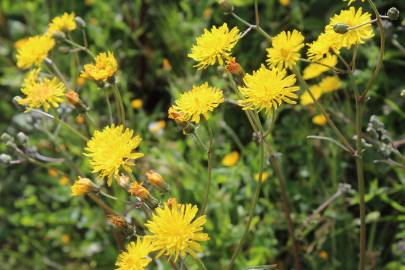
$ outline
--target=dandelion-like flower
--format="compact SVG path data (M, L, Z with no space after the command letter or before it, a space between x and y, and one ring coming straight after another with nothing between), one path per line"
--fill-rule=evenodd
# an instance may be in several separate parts
M235 27L230 30L225 22L223 25L219 27L213 26L210 31L205 29L203 34L197 38L196 43L192 48L191 52L188 56L192 59L199 63L195 66L200 70L207 68L208 66L216 64L217 62L222 66L231 56L231 52L236 44L240 37L240 33L237 27Z
M175 104L169 108L169 117L176 120L187 121L192 121L198 124L202 115L208 120L208 113L212 111L222 103L224 102L224 98L223 93L221 90L214 87L210 87L207 82L199 86L194 86L191 90L186 92L182 94L176 99Z
M51 35L56 31L65 32L71 31L76 29L77 26L75 20L75 13L71 13L69 14L65 12L63 15L53 18L50 24L49 24L47 33Z
M267 62L271 67L275 67L280 69L285 68L293 68L296 64L300 57L300 51L304 46L304 37L300 31L294 30L292 31L284 31L280 33L276 36L272 38L272 47L267 50L267 55L268 57Z
M323 93L322 88L318 85L314 85L310 87L310 92L309 91L305 91L300 97L300 103L303 105L310 105L314 103L316 101L321 97ZM310 93L311 92L314 98L314 99L312 98ZM313 100L315 99L315 101Z
M116 263L116 270L145 270L148 265L151 261L151 258L148 257L149 253L153 251L153 248L150 240L145 237L143 239L139 238L135 241L129 243L126 251L121 252L118 257Z
M318 77L318 76L336 66L337 62L337 57L338 56L329 54L323 59L318 62L321 64L313 63L312 63L304 69L303 73L303 77L306 81L307 80Z
M338 33L329 31L325 33L321 33L319 37L314 42L309 44L307 53L308 59L316 61L319 61L323 59L332 53L338 54L340 49L341 49L341 45L339 44Z
M327 124L327 118L322 114L317 114L319 115L315 115L312 119L312 122L316 125L323 126Z
M333 91L337 90L342 87L342 82L339 78L338 76L329 76L322 79L322 80L319 84L319 86L322 90L323 93L333 92Z
M74 196L82 196L92 191L94 188L92 181L90 179L86 178L79 177L79 179L75 181L73 185L71 187L71 195Z
M345 25L349 27L354 27L371 21L371 14L367 12L363 13L361 7L356 11L355 7L351 7L347 10L343 10L338 14L334 15L331 19L329 24L326 27L326 32L334 32L334 26L337 24L341 24ZM371 39L374 35L372 25L369 23L362 26L356 28L350 29L344 34L338 34L337 41L341 47L350 48L352 45L365 43L366 40Z
M28 111L35 108L43 108L46 112L51 107L57 108L64 99L65 88L64 84L54 77L50 79L48 78L39 78L40 69L34 69L28 73L24 80L21 92L26 96L18 101L18 103L24 106L28 106Z
M222 160L222 164L227 167L231 167L233 166L239 161L240 155L238 151L232 151L232 152L224 156L224 158Z
M196 206L189 204L177 204L175 199L170 206L166 203L163 208L157 208L150 221L145 225L152 234L144 237L150 239L155 249L159 250L158 257L164 254L172 258L176 261L179 255L184 257L187 253L196 257L196 252L200 252L202 249L198 241L207 241L209 238L207 234L202 232L203 226L206 222L206 217L205 215L195 218L198 211Z
M246 87L238 87L243 97L243 99L239 101L244 110L257 110L259 111L264 110L268 113L277 108L284 102L290 104L296 104L297 95L295 92L299 90L299 87L295 85L296 80L295 75L286 76L286 70L268 69L262 65L262 67L251 75L247 74L243 80Z
M39 66L44 60L48 55L49 51L55 46L55 42L52 38L47 35L36 36L30 37L20 44L16 44L17 48L17 53L16 57L17 61L17 66L22 69L27 69L34 65Z
M133 151L140 145L141 139L140 135L133 136L134 132L130 129L113 125L105 127L102 131L95 131L92 138L88 141L85 155L89 157L93 169L93 173L98 173L103 178L108 177L108 185L111 185L113 176L118 179L120 170L122 169L130 174L132 171L132 166L134 166L134 161L144 155L143 153L135 152Z
M101 53L97 55L95 60L95 64L88 64L84 65L84 69L80 76L86 79L92 79L96 81L105 81L114 76L117 71L118 67L117 62L114 56L110 51L106 53Z

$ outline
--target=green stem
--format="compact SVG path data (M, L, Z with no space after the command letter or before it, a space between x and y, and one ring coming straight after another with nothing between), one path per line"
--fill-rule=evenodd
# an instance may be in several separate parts
M246 240L250 230L251 223L253 219L256 207L260 193L262 185L263 172L264 166L264 144L263 137L261 137L260 142L260 166L259 177L254 196L252 199L249 213L248 218L243 235L241 239L233 253L230 261L226 269L229 270L233 269L234 264L239 253L242 247Z
M238 20L250 28L254 29L262 35L271 43L272 41L272 39L270 35L266 32L258 25L251 24L237 15L236 13L232 12L231 14L234 18Z
M192 256L195 261L199 267L199 268L203 270L207 270L207 268L201 259L197 257L193 256Z
M79 49L84 51L94 59L95 57L95 56L88 48L81 45L71 40L65 38L64 41L69 44Z
M84 141L88 141L90 139L88 138L84 135L78 131L70 125L62 120L58 117L57 116L53 116L53 119L59 124L60 124L68 129L83 139Z
M113 91L116 103L118 116L118 123L124 125L125 127L125 111L122 98L119 90L116 83L114 83L113 86Z
M199 215L204 215L208 204L209 195L212 182L212 159L213 151L212 147L213 143L213 134L210 126L207 120L207 125L209 136L209 144L207 152L208 156L208 177L207 186L205 192L204 199Z
M102 89L102 90L104 93L105 98L107 106L108 113L110 124L113 124L113 118L111 104L109 98L109 96L107 92L107 89Z

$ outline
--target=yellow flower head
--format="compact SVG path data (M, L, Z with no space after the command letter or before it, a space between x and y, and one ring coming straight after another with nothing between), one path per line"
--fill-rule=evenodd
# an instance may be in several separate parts
M181 121L192 121L198 124L202 115L208 120L208 113L212 111L222 103L224 102L224 97L222 91L214 87L210 87L207 82L199 86L194 86L191 90L186 92L182 94L176 99L175 104L169 108L169 118L180 120L174 116L177 115L181 115Z
M308 91L305 91L300 97L300 103L303 105L310 105L314 103L314 99L311 96ZM313 95L315 99L315 100L319 100L323 93L322 89L319 85L315 85L310 87L310 90Z
M279 0L279 3L283 6L288 6L290 3L290 1L288 0Z
M147 222L145 226L147 227L151 234L144 237L150 239L153 244L155 250L159 250L158 257L164 254L170 257L174 257L175 262L179 255L184 257L187 253L196 257L196 252L200 252L202 249L198 241L207 241L209 238L207 234L201 232L206 221L206 217L205 215L195 218L198 211L197 207L190 204L178 204L174 201L173 201L170 208L166 202L163 208L157 208L150 221Z
M71 13L69 14L65 12L62 16L60 16L53 18L50 24L49 24L47 33L51 35L56 31L65 32L71 31L76 29L77 26L75 20L75 13Z
M17 66L22 69L26 69L31 67L33 65L39 66L47 56L49 52L55 45L55 41L50 37L46 35L42 35L40 36L36 36L30 37L26 40L20 44L16 44L17 48L17 53L16 57L17 61Z
M222 163L224 166L231 167L235 165L238 162L239 158L239 152L235 151L232 151L232 152L226 155L225 156L222 161Z
M24 80L23 85L21 92L26 96L18 101L18 103L24 106L27 106L29 110L43 107L46 112L51 107L57 108L64 99L65 85L56 78L39 78L40 69L34 69L28 73Z
M336 76L329 76L322 79L322 80L319 84L319 86L322 90L323 94L324 93L332 92L341 88L342 84L341 80Z
M131 102L131 107L134 109L139 109L143 107L143 101L140 99L133 99Z
M312 79L317 77L323 73L331 69L327 66L334 67L336 66L337 62L337 56L335 55L328 54L325 58L320 60L319 63L322 63L320 64L314 63L311 64L304 69L303 74L303 78L306 80ZM325 67L324 65L328 65L326 66ZM323 65L321 65L321 64L325 64Z
M133 138L133 131L122 126L117 126L113 125L105 127L102 131L95 131L92 138L87 143L86 151L85 155L89 157L93 168L93 173L98 173L102 178L107 177L108 179L108 185L111 185L113 176L117 179L121 168L128 172L132 172L131 168L134 164L134 160L143 156L143 153L133 152L139 145L141 141L141 137L137 135Z
M114 76L117 71L118 67L117 61L114 56L110 51L106 53L101 53L97 55L95 60L95 64L88 64L84 65L84 69L81 74L81 77L88 79L92 79L96 81L105 81Z
M267 63L272 67L281 68L293 68L296 64L300 57L300 51L304 46L304 36L298 30L293 30L292 32L288 31L286 32L284 31L272 38L272 47L267 50Z
M129 188L129 192L130 194L139 198L144 201L148 200L150 198L150 194L148 190L141 184L135 183L133 183Z
M356 11L355 7L351 7L347 10L343 10L338 14L334 15L331 19L329 24L326 27L326 32L334 32L334 26L337 24L343 24L349 27L355 27L361 24L371 21L371 14L367 12L363 13L361 7ZM371 24L367 24L360 27L348 30L346 33L337 35L337 40L338 44L342 47L349 48L353 45L358 44L363 44L366 40L371 39L374 35L373 29Z
M199 63L195 65L199 70L204 69L211 65L215 65L217 61L220 65L224 65L224 62L231 57L231 52L236 44L240 37L240 33L237 27L232 28L229 32L228 26L225 22L223 25L219 27L213 26L210 31L205 29L203 34L197 38L196 43L192 48L191 52L188 56Z
M312 43L308 45L308 48L307 55L310 60L319 61L327 57L332 53L334 53L338 54L341 47L338 41L338 36L339 34L333 31L333 32L330 31L325 33L321 33L317 40Z
M312 118L312 122L316 125L322 126L326 125L327 121L326 117L322 114L317 114L319 115L316 115Z
M145 270L148 265L151 261L151 258L148 257L149 253L153 251L153 248L150 240L145 237L143 239L137 238L137 240L129 243L126 251L121 252L118 257L116 263L116 270Z
M94 188L92 181L90 179L86 178L79 177L79 179L75 181L73 185L71 187L71 195L74 196L82 196L92 191Z
M17 49L19 49L23 47L29 39L30 38L23 38L18 40L14 43L14 47Z
M152 186L165 189L167 186L167 185L162 175L155 171L151 170L150 170L144 174L146 175L148 181Z
M295 104L297 102L293 100L299 98L295 92L300 88L294 85L296 81L295 75L286 76L286 70L268 69L263 66L251 75L247 74L243 80L246 87L238 87L244 99L239 101L244 110L257 110L259 111L264 110L268 113L277 108L284 102L290 104Z

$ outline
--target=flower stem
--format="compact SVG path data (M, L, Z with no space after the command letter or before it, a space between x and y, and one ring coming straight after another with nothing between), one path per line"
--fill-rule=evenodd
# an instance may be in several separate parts
M233 269L234 264L237 257L242 247L246 240L250 230L251 223L253 219L256 207L260 193L262 185L263 172L264 166L264 144L263 137L261 137L260 142L260 166L259 177L254 196L252 199L249 213L248 218L243 235L241 239L233 253L230 261L226 269L229 270Z
M113 119L111 105L109 98L109 96L107 92L107 89L104 89L104 94L107 106L108 113L109 117L109 120L110 124L113 124Z
M236 13L232 12L231 14L234 18L238 20L250 28L254 29L262 35L271 43L271 39L272 39L270 35L262 29L259 25L255 25L248 22L237 15Z
M210 126L207 120L207 125L209 136L209 144L207 149L208 159L208 178L207 185L204 197L204 201L203 201L201 209L199 215L204 215L205 213L208 202L212 179L212 159L213 151L212 147L213 143L213 134Z
M197 257L193 256L192 256L196 263L198 264L199 268L203 270L207 270L207 268L201 259Z
M119 90L115 82L113 85L113 91L116 103L118 116L118 123L124 125L125 125L125 111L122 98Z

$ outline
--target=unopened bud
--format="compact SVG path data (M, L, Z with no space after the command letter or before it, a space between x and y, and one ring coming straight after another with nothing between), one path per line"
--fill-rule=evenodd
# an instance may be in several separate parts
M219 3L221 7L224 11L225 13L229 13L233 12L234 8L232 4L228 1L230 0L220 0Z
M86 178L79 177L79 179L75 181L75 182L71 187L71 195L74 196L82 196L86 194L95 190L95 187L90 179Z
M0 139L4 142L12 141L14 140L13 137L12 137L7 133L3 133L0 138L2 138Z
M338 23L333 26L333 29L336 33L343 34L347 33L349 30L349 26L345 24L339 23Z
M78 16L76 16L75 19L76 24L81 28L85 28L86 27L86 23L83 18L82 18Z
M12 160L11 156L8 155L3 153L4 154L0 154L0 162L4 163L5 164L9 164Z
M68 91L65 95L66 98L71 105L76 106L80 101L80 97L78 93L72 90Z
M18 142L21 144L26 144L28 140L28 136L24 133L23 132L19 132L16 137Z
M139 198L143 201L147 201L150 197L150 193L149 192L146 188L141 185L143 184L134 183L130 186L129 191L130 194Z
M122 217L115 215L108 215L107 217L107 221L112 225L117 228L122 229L125 227L126 227L127 223Z
M22 107L20 103L19 103L22 98L20 96L16 96L14 97L13 97L12 101L13 103L16 108L21 109Z
M64 33L60 31L56 31L52 33L52 37L57 40L62 40L66 38L66 37L65 33Z
M188 123L183 129L183 134L185 135L189 135L194 133L196 128L192 123Z
M394 21L398 20L400 13L398 9L394 7L392 7L388 10L387 15L388 16L390 21Z
M148 181L151 185L160 189L164 191L167 190L167 185L165 181L162 176L158 173L152 170L146 172L146 176L148 180Z

